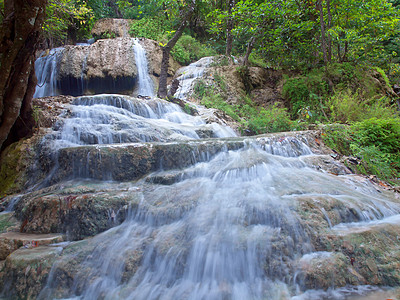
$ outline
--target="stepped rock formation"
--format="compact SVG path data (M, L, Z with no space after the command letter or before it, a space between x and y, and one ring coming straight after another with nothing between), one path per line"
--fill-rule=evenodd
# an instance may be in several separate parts
M0 297L7 299L136 299L142 300L262 299L296 300L301 299L347 299L353 295L365 295L372 291L381 292L379 286L400 287L400 226L400 202L399 195L350 172L323 143L319 131L278 133L249 137L237 137L234 131L202 108L194 115L186 114L182 107L170 102L152 97L134 97L112 94L91 96L46 98L37 99L35 103L43 124L35 137L12 146L2 157L0 178L13 178L4 184L4 190L21 193L1 198L0 206L0 254ZM78 68L69 66L68 73L78 75ZM255 83L263 81L258 75L251 80ZM128 39L120 38L115 41L129 44ZM394 298L395 291L390 290L388 296ZM143 72L146 64L138 64ZM137 76L140 87L143 77Z

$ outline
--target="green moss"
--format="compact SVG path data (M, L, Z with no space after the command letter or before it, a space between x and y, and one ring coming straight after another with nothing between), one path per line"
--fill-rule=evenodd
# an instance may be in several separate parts
M21 152L18 143L14 143L5 150L4 150L3 154L1 158L0 177L0 197L6 196L8 193L12 193L14 190L18 189L18 178L21 174L17 171L19 168L19 163L21 159Z

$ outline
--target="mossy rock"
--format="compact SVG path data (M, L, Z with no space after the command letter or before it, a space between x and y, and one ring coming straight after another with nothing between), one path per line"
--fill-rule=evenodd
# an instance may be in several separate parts
M36 158L36 146L41 137L39 136L34 136L34 137L17 142L9 146L2 152L0 160L0 198L10 194L20 193L24 188L29 178L29 168L34 166Z

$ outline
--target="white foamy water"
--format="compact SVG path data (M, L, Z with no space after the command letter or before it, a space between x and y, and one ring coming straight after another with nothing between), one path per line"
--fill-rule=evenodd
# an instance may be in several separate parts
M213 61L213 57L204 57L198 61L190 64L190 65L180 68L177 72L178 75L177 80L179 81L180 85L174 96L180 99L186 99L189 93L192 89L196 80L204 74L205 70Z
M53 140L56 148L62 148L82 145L128 143L133 142L165 141L176 140L198 139L205 136L212 137L225 137L236 136L230 128L217 124L207 124L199 117L187 115L178 105L159 99L146 100L120 95L96 95L76 98L64 115L56 125L53 133L47 136L46 140Z

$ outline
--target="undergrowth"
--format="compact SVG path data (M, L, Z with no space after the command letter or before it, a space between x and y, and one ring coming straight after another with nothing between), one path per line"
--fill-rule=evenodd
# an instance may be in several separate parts
M351 63L339 63L329 65L327 69L323 68L315 69L306 74L289 78L287 75L282 90L282 94L286 100L290 103L290 114L292 119L301 119L310 123L320 122L324 123L337 122L349 124L355 122L375 117L389 118L395 116L396 112L395 108L390 104L394 101L384 94L390 88L389 80L382 69L376 67L372 68L367 66L357 66Z
M227 95L226 97L227 88L223 79L217 72L214 76L214 85L208 85L203 81L201 80L196 83L194 87L194 96L202 101L200 102L208 108L215 108L224 112L229 116L240 124L240 129L243 134L259 134L271 132L287 131L296 129L301 127L298 122L293 122L290 118L286 108L282 108L275 105L267 109L262 107L258 107L254 105L250 97L246 95L242 96L238 104L231 104L227 102Z
M380 119L374 117L349 125L334 124L326 126L324 130L323 138L327 146L345 155L357 157L361 162L353 167L361 174L373 174L390 183L396 185L400 184L400 118Z

